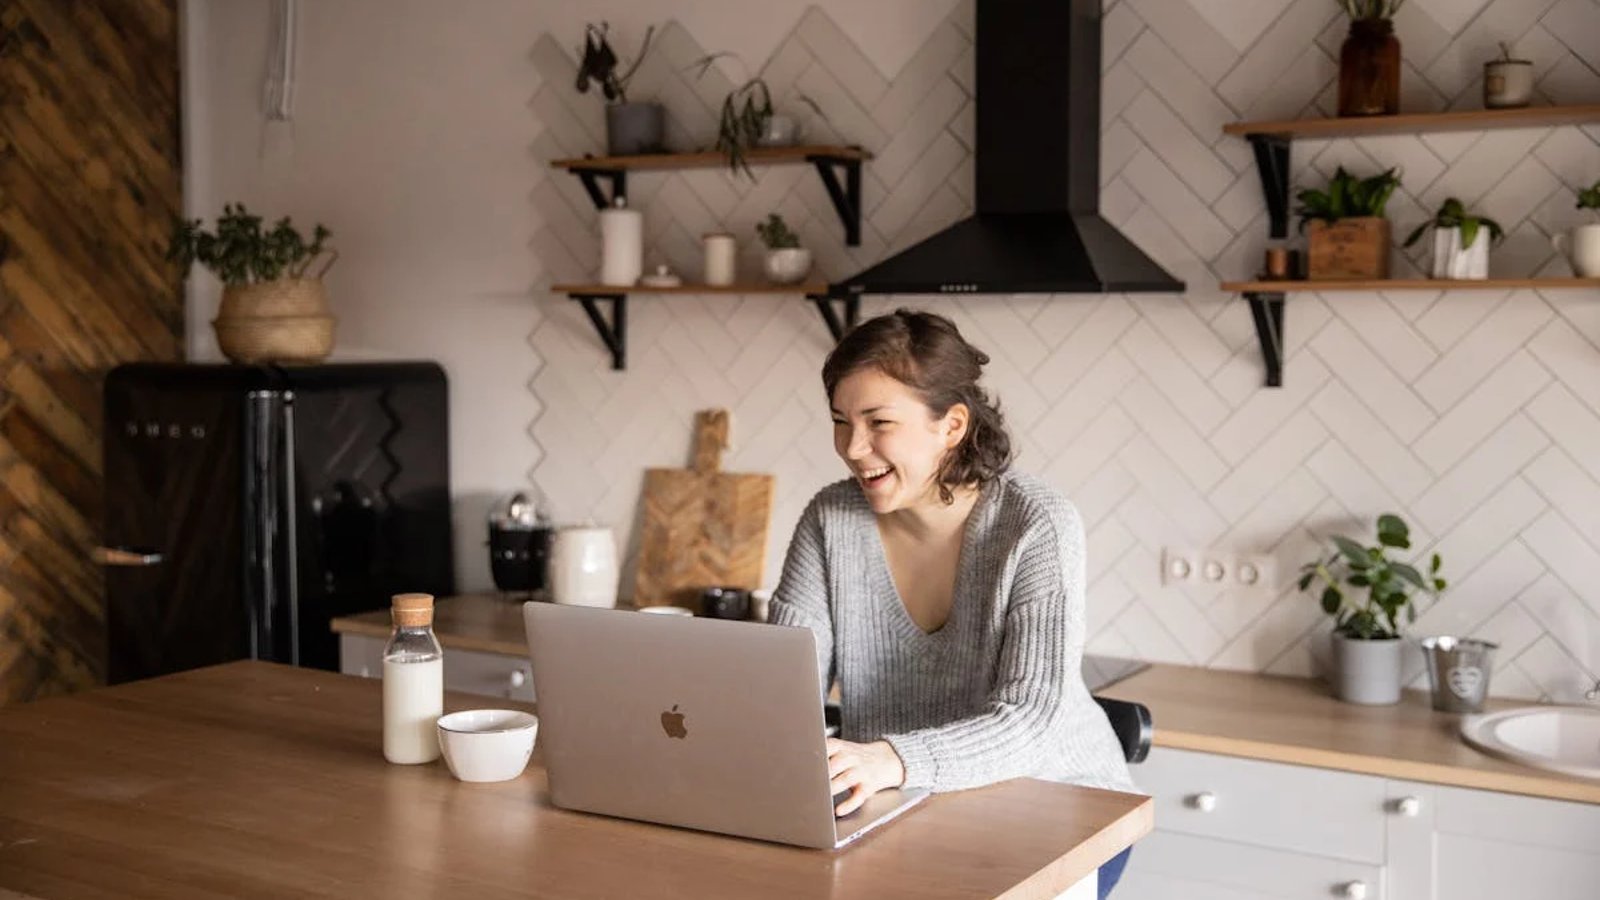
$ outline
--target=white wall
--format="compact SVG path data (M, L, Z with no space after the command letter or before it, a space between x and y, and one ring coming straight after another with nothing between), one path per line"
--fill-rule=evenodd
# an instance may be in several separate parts
M629 193L646 215L652 256L694 273L698 233L724 225L742 235L772 208L797 223L827 276L839 277L965 214L971 194L971 1L799 2L712 0L640 3L302 1L297 113L292 128L263 126L259 110L269 5L253 0L190 4L189 209L210 217L229 199L334 227L342 257L330 280L344 358L430 356L452 376L452 458L463 587L486 586L481 514L491 495L536 483L561 519L612 523L629 544L644 466L683 464L692 410L721 404L735 412L733 468L778 474L769 581L805 498L838 475L816 371L831 342L818 317L802 300L765 297L637 298L630 307L629 371L615 373L576 304L540 290L554 280L586 277L596 261L593 211L574 178L547 170L546 159L596 150L602 133L599 101L572 91L571 54L585 19L608 18L630 49L648 22L668 23L634 90L664 100L681 143L707 140L721 93L746 70L733 60L701 82L682 71L701 52L733 49L764 73L790 109L798 92L815 98L828 116L811 133L869 147L864 246L848 251L816 177L804 168L770 168L754 183L716 171L634 177ZM1288 304L1286 388L1266 391L1248 312L1215 284L1254 271L1265 239L1264 208L1247 146L1219 132L1232 119L1324 114L1330 109L1342 23L1327 0L1121 0L1107 5L1102 147L1103 212L1190 285L1186 296L927 298L996 358L990 370L1024 454L1019 465L1049 477L1080 505L1090 523L1092 649L1234 668L1306 673L1325 622L1289 578L1329 529L1363 527L1380 511L1403 512L1458 586L1418 624L1422 632L1475 633L1503 642L1496 692L1571 698L1600 661L1600 305L1591 291L1297 295ZM1390 208L1400 235L1449 194L1479 205L1513 233L1494 258L1496 274L1565 273L1547 238L1577 221L1570 188L1600 178L1600 129L1568 127L1296 144L1297 175L1401 164L1406 186ZM1480 64L1504 38L1536 60L1544 101L1600 101L1600 6L1593 0L1414 0L1400 16L1409 108L1474 107ZM1212 547L1273 555L1281 582L1268 593L1165 589L1155 582L1161 547ZM208 358L214 286L196 286L193 353ZM907 300L870 301L869 314Z

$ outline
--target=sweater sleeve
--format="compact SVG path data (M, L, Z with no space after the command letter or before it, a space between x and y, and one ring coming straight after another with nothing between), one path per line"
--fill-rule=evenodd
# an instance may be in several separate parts
M1062 748L1067 742L1066 686L1070 677L1078 677L1085 640L1085 540L1078 512L1062 499L1056 508L1046 510L1013 551L1017 558L993 689L984 712L940 726L885 736L901 758L906 774L905 786L944 791L970 788L1040 772L1051 748Z
M779 625L809 627L814 633L818 658L818 673L822 692L825 696L833 681L833 654L834 644L833 621L829 601L827 566L819 500L814 499L803 512L788 548L780 581L770 601L768 622Z

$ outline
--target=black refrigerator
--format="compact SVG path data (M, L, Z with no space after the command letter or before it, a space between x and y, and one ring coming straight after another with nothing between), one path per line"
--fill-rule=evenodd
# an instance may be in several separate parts
M409 362L296 367L178 364L128 364L110 371L105 384L105 545L100 552L107 578L108 680L114 684L247 657L337 671L338 644L329 622L339 615L386 607L393 593L416 591L448 595L454 582L449 501L447 383L438 364Z

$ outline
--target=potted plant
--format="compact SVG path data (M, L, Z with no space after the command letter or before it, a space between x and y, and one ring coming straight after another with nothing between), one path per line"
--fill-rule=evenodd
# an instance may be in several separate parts
M1592 278L1600 277L1600 224L1591 223L1574 227L1569 234L1557 234L1552 236L1552 242L1556 249L1567 257L1577 277ZM1577 208L1600 212L1600 180L1593 185L1577 192Z
M1390 224L1384 217L1387 201L1400 182L1393 168L1377 175L1359 179L1340 167L1325 191L1307 189L1297 193L1302 230L1306 231L1308 240L1308 277L1315 280L1371 280L1387 278L1389 273Z
M747 160L747 152L754 147L791 146L799 140L799 125L793 116L775 113L770 88L760 76L746 80L725 95L720 111L716 149L727 157L730 169L754 177ZM696 77L703 77L717 59L727 56L739 58L734 54L723 51L702 57L692 65L698 70ZM803 94L797 94L798 99L826 122L826 116L814 100Z
M1368 547L1341 535L1333 535L1334 552L1304 565L1297 587L1304 592L1319 583L1321 608L1336 620L1333 637L1336 694L1346 702L1375 705L1397 703L1401 688L1401 616L1409 623L1417 617L1413 601L1416 592L1438 595L1447 585L1438 574L1442 561L1437 553L1432 555L1427 576L1411 564L1388 558L1389 549L1410 549L1409 527L1398 515L1384 514L1377 519L1377 546ZM1366 595L1362 600L1355 595L1363 590Z
M607 152L611 155L631 155L664 152L664 109L657 102L630 102L625 91L650 47L655 26L648 27L638 54L626 71L619 73L620 60L608 42L608 24L602 21L598 26L591 24L585 25L585 45L582 52L576 83L578 92L586 94L592 84L598 84L606 102Z
M1488 278L1488 254L1491 243L1501 241L1504 236L1503 229L1495 220L1469 213L1459 199L1452 197L1446 200L1431 219L1420 224L1407 238L1405 246L1413 246L1430 226L1436 229L1431 274L1433 278L1448 279L1483 280Z
M325 244L332 233L319 222L308 242L285 216L265 231L261 217L250 214L244 204L227 204L213 231L205 230L202 220L178 220L166 258L182 265L186 271L197 262L213 272L224 284L218 315L212 322L221 352L231 360L241 363L304 363L320 361L332 351L335 321L328 309L322 279L338 255ZM318 259L325 259L314 275L307 272Z
M764 261L765 273L771 282L786 285L800 283L809 272L812 264L811 252L801 247L798 237L779 214L773 213L763 222L758 223L755 227L767 249Z
M1400 88L1400 43L1394 34L1393 17L1405 0L1335 0L1351 21L1349 32L1341 47L1338 98L1338 116L1393 115L1398 112Z

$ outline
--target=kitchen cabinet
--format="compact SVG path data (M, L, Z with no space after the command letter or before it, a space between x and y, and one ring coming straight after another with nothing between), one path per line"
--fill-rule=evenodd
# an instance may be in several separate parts
M495 653L446 647L444 651L444 688L448 691L457 691L529 702L535 699L531 676L531 666L526 656L511 656ZM342 633L340 637L340 669L342 673L371 678L382 678L382 653L387 640L362 634Z
M1334 897L1403 900L1503 900L1526 897L1554 900L1592 900L1600 883L1600 806L1157 747L1144 765L1134 768L1135 780L1156 799L1156 832L1138 844L1117 895L1118 900L1281 900Z

